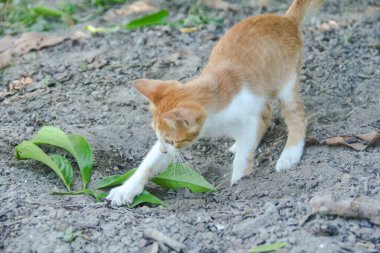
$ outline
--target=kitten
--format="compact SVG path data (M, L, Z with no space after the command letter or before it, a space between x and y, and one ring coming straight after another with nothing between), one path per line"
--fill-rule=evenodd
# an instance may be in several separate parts
M155 131L158 141L149 152L133 176L121 186L113 189L106 198L116 205L131 203L136 195L140 194L148 180L160 171L166 169L171 159L170 153L189 146L201 137L218 136L228 136L235 139L235 143L230 150L235 153L231 183L233 185L244 176L252 173L254 152L267 129L270 121L274 99L279 98L281 102L281 107L288 129L288 136L286 145L276 164L276 171L288 170L299 162L303 153L306 124L306 118L300 95L300 69L302 62L302 42L300 32L300 27L304 17L309 11L316 7L321 0L294 0L284 16L268 14L247 18L231 28L214 47L208 63L199 76L184 85L177 81L164 81L143 79L132 81L135 88L150 101L153 120L152 125Z

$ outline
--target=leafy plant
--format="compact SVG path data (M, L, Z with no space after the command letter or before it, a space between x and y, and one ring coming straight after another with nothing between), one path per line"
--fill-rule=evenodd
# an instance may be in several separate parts
M39 161L52 169L64 183L68 192L53 192L52 195L88 195L94 197L98 202L108 195L106 192L100 192L87 187L90 181L93 165L93 156L91 148L88 142L83 136L76 134L72 134L68 135L58 128L50 126L43 126L31 141L24 141L15 148L16 159L33 159ZM188 167L182 164L171 164L167 169L152 179L154 183L165 188L176 190L183 187L195 192L206 192L213 191L216 189L200 175ZM74 175L72 165L69 159L64 156L54 154L48 155L37 145L51 145L67 151L75 160L80 170L83 185L81 190L71 190ZM130 169L127 173L104 178L100 181L96 183L96 190L109 188L120 185L135 173L136 169ZM144 189L144 192L137 196L129 207L133 207L142 203L149 203L157 205L165 205L162 201Z
M285 242L278 242L280 243L268 244L262 245L251 248L249 252L252 253L258 253L271 252L276 250L287 246L289 244Z

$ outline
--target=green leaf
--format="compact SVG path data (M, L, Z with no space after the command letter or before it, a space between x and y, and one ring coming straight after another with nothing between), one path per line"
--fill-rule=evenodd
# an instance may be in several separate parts
M37 14L41 16L48 17L55 17L59 18L63 16L64 14L60 11L59 10L44 6L37 6L32 9L32 10Z
M280 243L268 244L262 245L251 248L249 252L254 253L259 253L275 251L276 250L284 247L288 245L288 243L286 242L278 242Z
M140 204L144 203L148 203L158 205L165 205L165 203L155 196L148 192L149 191L144 190L141 194L136 197L135 198L132 204L131 203L128 207L132 208Z
M109 188L115 186L121 185L122 184L131 176L135 173L136 169L135 168L130 170L129 171L122 175L116 175L104 178L100 181L96 183L96 188L98 189Z
M82 191L83 193L91 196L95 198L97 202L99 202L103 199L108 195L108 193L102 192L96 192L90 189L83 189Z
M37 146L31 142L29 141L23 141L22 143L17 146L16 145L15 151L16 149L16 158L19 159L33 159L41 162L52 168L65 184L66 188L70 191L70 185L66 182L68 182L63 174L61 170L53 160L47 155Z
M153 178L151 181L162 187L176 190L180 188L187 188L193 192L208 192L217 190L213 186L200 175L196 172L185 165L181 164L170 164L168 169Z
M75 134L68 136L61 130L59 128L48 126L43 126L39 131L36 137L31 140L35 144L47 144L56 146L66 150L73 155L80 169L82 177L83 187L86 188L91 176L92 169L93 163L93 155L90 146L84 137Z
M91 178L92 169L93 165L93 156L91 148L89 144L86 139L82 136L77 134L73 134L68 136L74 151L73 155L75 158L81 171L82 180L84 187L85 188L86 188Z
M166 19L169 14L170 13L166 10L161 10L157 12L152 14L146 15L140 18L133 20L125 25L125 28L131 30L141 27L145 27L155 25L162 25L166 24Z
M64 177L66 185L70 185L68 186L71 187L73 176L73 170L70 162L66 157L59 155L50 155L50 157L56 164Z

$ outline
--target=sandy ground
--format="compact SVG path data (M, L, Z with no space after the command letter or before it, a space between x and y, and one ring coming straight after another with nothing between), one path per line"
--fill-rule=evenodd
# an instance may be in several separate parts
M150 252L154 242L143 234L148 229L155 229L183 243L187 252L246 252L254 245L284 241L290 245L278 252L380 252L380 228L364 219L355 219L333 216L311 215L309 200L314 195L333 192L341 196L366 196L380 200L380 149L379 144L361 152L341 147L313 146L307 147L303 158L295 170L279 173L273 169L286 140L286 129L277 108L268 132L256 155L254 174L242 180L234 187L228 187L233 157L227 150L232 143L231 139L201 140L183 154L189 165L200 171L207 180L218 187L218 192L206 194L193 194L185 190L169 192L150 185L149 189L167 203L167 207L112 208L105 203L97 203L89 196L51 196L50 191L65 189L56 175L43 165L32 161L15 161L13 148L23 140L32 138L42 125L54 125L67 131L79 133L86 137L92 145L95 157L95 164L92 183L108 175L120 174L138 165L156 138L149 125L151 117L144 99L131 88L131 80L143 77L151 78L188 80L199 72L206 62L211 49L216 42L230 26L247 16L265 11L283 13L289 1L273 1L264 8L258 7L255 2L234 12L210 10L210 16L223 16L224 24L220 26L210 25L195 33L181 33L177 28L157 27L129 32L125 31L78 41L69 40L59 45L19 57L17 64L0 71L0 89L6 88L10 81L19 79L23 76L31 76L34 82L23 90L0 101L0 174L6 182L0 186L0 252ZM302 94L309 121L308 136L326 137L342 134L358 134L380 129L380 56L379 52L380 20L378 1L331 1L324 4L320 13L308 20L303 28L305 55L305 63L302 69ZM170 9L172 19L184 16L191 3L182 1L172 1L159 5ZM69 226L80 235L68 243L61 237ZM105 62L104 66L95 69L93 62ZM180 51L181 58L172 57ZM81 185L78 176L75 185Z

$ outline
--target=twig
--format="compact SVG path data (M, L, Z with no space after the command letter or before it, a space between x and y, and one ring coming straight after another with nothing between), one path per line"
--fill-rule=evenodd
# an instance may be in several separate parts
M162 244L166 245L172 249L177 252L180 252L186 248L187 247L183 244L156 230L149 229L149 230L144 231L145 236L153 240L157 241L158 244Z
M353 198L340 198L333 194L328 194L330 195L318 196L313 197L310 201L310 205L312 208L314 213L329 214L334 214L340 216L352 217L365 218L370 220L373 224L380 225L380 201L375 199L364 196L357 197Z

